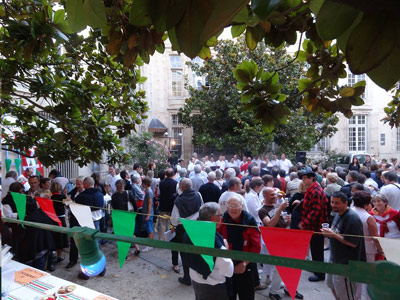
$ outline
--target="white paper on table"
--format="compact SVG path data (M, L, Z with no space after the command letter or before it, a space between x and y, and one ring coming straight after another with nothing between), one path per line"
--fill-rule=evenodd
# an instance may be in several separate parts
M382 248L384 253L387 260L398 264L399 266L400 264L400 253L399 248L400 250L400 240L398 239L384 238L379 238L379 242Z
M72 203L68 206L70 207L71 211L77 220L80 226L84 227L88 227L94 229L95 229L94 223L92 217L91 211L89 206L77 204L76 203Z
M164 234L164 241L171 241L176 235L176 233L175 232L171 232L171 230L167 231Z

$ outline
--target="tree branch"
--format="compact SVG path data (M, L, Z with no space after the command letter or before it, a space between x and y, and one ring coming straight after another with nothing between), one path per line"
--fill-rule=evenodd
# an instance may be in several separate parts
M24 152L22 152L19 150L9 149L2 146L2 148L0 149L7 151L8 151L24 156L30 158L34 158L38 156L32 156L28 155Z

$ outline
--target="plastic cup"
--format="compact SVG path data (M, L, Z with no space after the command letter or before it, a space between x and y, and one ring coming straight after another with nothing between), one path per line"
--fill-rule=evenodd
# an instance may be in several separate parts
M322 228L330 228L330 227L329 223L322 223Z

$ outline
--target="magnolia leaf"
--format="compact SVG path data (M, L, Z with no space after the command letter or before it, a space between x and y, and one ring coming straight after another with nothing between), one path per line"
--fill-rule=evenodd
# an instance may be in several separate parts
M299 91L301 92L305 90L311 83L311 80L307 78L302 78L298 81L299 87Z
M254 50L257 47L258 41L255 35L251 29L253 29L250 27L248 28L247 28L245 36L246 42L247 45L250 50Z
M310 0L310 2L309 6L310 10L315 14L313 15L318 15L319 12L322 5L323 5L324 1L325 0Z
M148 4L149 1L145 0L133 0L131 7L131 9L129 15L129 23L136 26L148 26L152 24L149 14L147 10Z
M265 20L269 15L282 1L283 0L252 0L251 7L252 9L260 18Z
M360 12L350 6L345 4L339 3L329 0L325 0L321 7L317 16L317 20L316 24L318 33L323 40L331 40L336 38L343 34L353 23L357 17Z
M210 59L211 57L211 51L209 47L203 46L201 50L198 55L201 59L206 60Z
M83 6L84 12L86 20L87 20L87 24L93 28L100 28L106 25L107 23L107 18L106 16L104 2L101 0L85 0Z
M232 38L238 37L245 31L246 27L246 25L235 25L231 27L231 32Z
M254 77L256 77L258 71L258 67L256 63L253 61L244 61L236 67L239 69L242 69L246 71L249 74L250 80L253 80Z
M351 71L355 74L360 74L368 72L375 68L384 60L389 56L393 49L395 40L393 37L396 36L396 23L390 18L378 15L374 16L364 15L362 20L354 29L347 42L346 51L346 59L349 65Z
M339 91L339 95L343 97L352 97L355 93L355 89L351 87L345 87L343 88Z
M84 5L82 0L69 0L67 1L66 2L66 9L68 22L70 26L70 29L74 32L79 32L86 28L87 24L86 20L86 16L84 10Z
M246 23L248 19L249 15L247 6L244 6L237 15L233 18L232 22L239 23Z
M236 80L240 82L248 83L252 81L252 79L247 71L246 71L242 69L238 69L238 68L233 71L233 74Z
M396 47L390 55L376 68L368 72L367 75L378 85L388 91L396 84L396 82L400 80L400 47Z

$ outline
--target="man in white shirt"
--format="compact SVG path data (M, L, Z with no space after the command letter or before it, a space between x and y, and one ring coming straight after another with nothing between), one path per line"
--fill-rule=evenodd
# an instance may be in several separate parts
M280 168L280 169L284 170L287 175L289 173L289 169L292 165L291 161L287 159L286 158L285 154L282 154L281 156L281 160L279 160L278 164Z
M229 298L226 277L233 277L234 266L232 260L228 258L216 257L214 267L211 272L209 265L204 260L201 255L191 254L186 254L186 259L195 294L195 299L219 300L223 299L225 300ZM210 222L222 222L220 206L218 204L213 202L209 202L200 207L198 220ZM228 249L224 244L223 238L217 231L215 239L215 247L221 249ZM183 241L187 244L192 244L190 237L186 234Z
M381 188L380 192L385 195L388 200L388 205L392 207L393 209L400 210L400 185L397 180L398 180L396 172L384 172L382 176L385 183L385 185Z
M216 163L216 166L219 167L220 170L224 171L226 166L225 161L223 158L223 156L219 156L219 158Z
M277 155L273 154L275 155L272 155L272 159L271 159L270 163L272 167L277 166L279 166L279 160L277 159Z
M228 182L228 190L221 195L219 199L218 203L220 206L222 216L227 210L227 201L234 196L239 199L242 203L243 207L243 211L244 210L248 211L245 200L242 195L241 195L237 192L240 192L242 187L241 180L237 177L231 177Z
M262 207L262 203L260 200L258 195L261 191L263 187L263 180L259 178L253 178L250 182L249 187L250 185L250 191L245 196L245 200L248 210L248 211L255 219L258 225L261 225L261 221L259 216L258 214L258 210Z
M111 189L111 194L113 194L116 192L116 188L115 184L117 180L121 179L120 175L116 175L115 170L115 166L113 165L109 165L109 173L106 177L105 181L105 185L109 185Z

